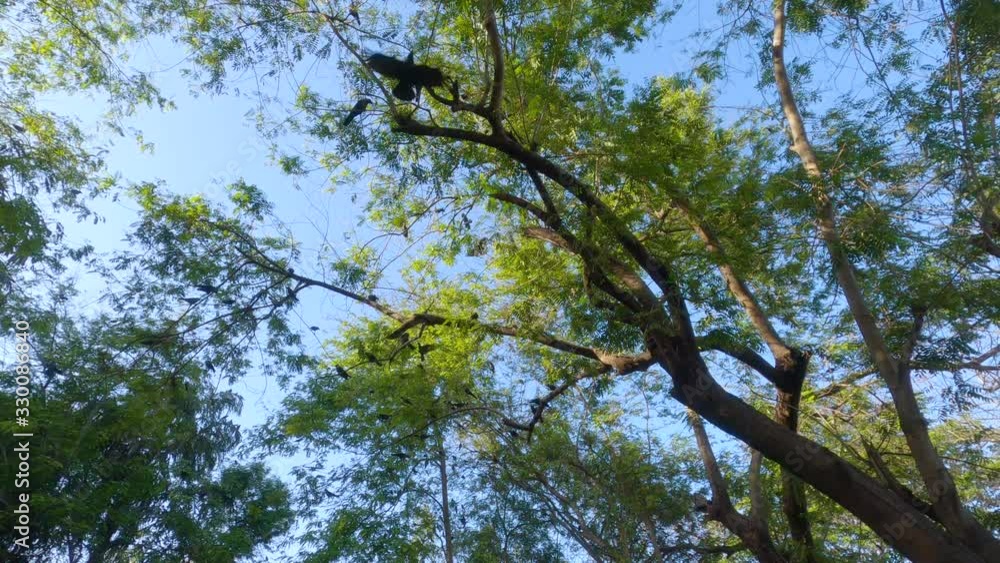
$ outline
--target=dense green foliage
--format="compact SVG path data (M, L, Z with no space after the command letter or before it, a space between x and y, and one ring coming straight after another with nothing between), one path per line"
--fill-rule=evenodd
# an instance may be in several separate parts
M124 262L109 270L90 246L71 247L64 244L62 219L103 221L87 206L92 197L120 193L114 173L105 169L103 155L73 117L53 113L40 99L54 94L108 97L103 124L112 132L126 135L128 116L140 106L170 107L143 74L123 70L130 43L164 27L129 2L42 2L2 6L0 105L0 304L3 330L12 336L19 320L29 322L28 339L33 378L29 400L15 405L13 365L1 384L4 463L0 464L3 541L0 556L4 561L235 561L259 554L262 547L289 529L292 517L288 488L260 462L239 463L232 458L242 439L233 418L243 400L232 391L220 391L204 362L193 363L189 355L202 346L164 338L151 347L152 339L169 329L155 320L175 314L172 300L145 283L111 290L112 298L81 313L77 281L65 273L75 262L82 263L99 285L114 286L114 273L128 269ZM23 477L30 486L32 548L25 550L14 544L17 516L13 511L26 487L14 484ZM32 431L29 474L18 476L17 432ZM28 429L15 425L15 413L30 412ZM13 340L5 348L5 363L17 357Z
M990 561L1000 526L997 405L1000 310L1000 203L997 119L1000 8L989 0L923 3L859 1L719 2L717 19L693 33L680 73L653 54L674 21L691 17L683 3L533 0L383 3L242 1L222 4L175 0L148 6L63 3L41 33L9 42L10 101L33 88L99 88L125 99L114 120L138 103L164 103L144 78L117 76L105 50L142 34L166 33L192 52L191 78L211 92L225 93L232 74L251 68L268 77L296 76L301 66L339 70L344 92L306 75L287 113L261 108L262 129L302 134L306 147L277 146L280 167L299 182L320 177L342 202L349 198L366 209L361 238L298 241L271 205L285 187L236 182L224 202L141 183L128 192L142 210L127 249L104 261L58 246L38 195L51 190L60 204L80 205L102 164L69 122L36 110L3 117L19 156L9 158L1 244L13 288L32 274L14 267L45 260L52 289L39 307L14 290L4 318L31 318L45 381L36 417L46 434L37 464L38 552L72 561L222 561L254 558L296 518L294 561L902 561ZM275 377L287 394L283 409L243 445L232 419L242 401L224 385L256 371ZM449 83L405 104L363 62L375 50L442 68ZM85 316L68 313L75 298L55 266L82 258L111 289L101 309ZM231 459L236 451L310 456L289 475L293 495L260 465ZM301 327L300 315L316 295L353 307L324 326ZM375 101L353 124L341 120L361 96ZM66 10L80 10L79 24L67 27ZM642 70L624 64L641 56Z

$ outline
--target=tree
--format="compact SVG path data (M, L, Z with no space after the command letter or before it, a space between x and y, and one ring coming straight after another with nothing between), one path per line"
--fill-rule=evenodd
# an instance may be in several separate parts
M262 436L267 447L357 454L342 473L320 464L299 471L316 560L356 560L398 554L414 559L549 557L562 540L597 560L748 555L763 561L890 560L986 562L1000 558L996 526L995 424L976 420L996 397L997 318L996 208L995 7L976 1L945 3L931 15L905 4L870 2L723 2L719 13L728 18L690 73L629 83L613 65L617 56L651 40L673 10L653 2L488 1L425 3L397 14L353 3L241 2L222 6L177 2L179 38L195 47L206 87L224 90L228 72L258 65L277 75L310 56L325 65L336 49L353 95L345 102L304 84L288 124L322 142L312 154L283 157L285 171L302 176L315 166L352 181L368 179L365 204L378 235L337 256L328 241L311 257L285 232L261 228L273 213L259 187L237 183L227 205L173 196L146 185L135 192L144 214L133 251L117 259L160 296L200 283L213 287L183 322L171 321L147 337L207 343L237 376L258 334L267 333L268 368L294 387L284 414ZM290 319L300 296L323 290L372 313L345 323L328 359L306 356ZM726 122L714 115L735 41L750 41L765 102ZM808 79L816 68L785 53L791 35L816 48L857 57L867 85L826 97ZM446 86L425 88L411 104L397 99L398 85L373 73L365 62L372 45L444 71ZM681 450L702 469L670 464L660 435L635 430L636 419L671 420L664 434L692 431L696 447ZM639 395L662 405L641 415L617 405ZM548 533L501 535L502 522L515 529L548 520ZM483 498L510 498L509 513L482 507ZM361 97L374 101L351 123L343 119ZM750 448L718 447L723 433ZM710 522L691 519L687 502ZM768 506L780 496L780 517ZM920 34L904 31L919 20Z
M6 510L2 518L6 531L3 551L8 560L44 559L48 561L178 561L187 558L233 561L248 558L290 526L289 494L284 484L269 474L261 463L240 464L225 460L240 445L239 429L228 417L241 406L241 399L230 391L219 392L203 365L173 359L186 348L179 342L140 343L148 332L119 324L124 318L75 319L67 308L40 309L37 298L31 306L17 299L7 312L30 323L31 355L38 366L30 399L31 442L31 550L20 549L10 540L16 515ZM5 425L4 451L10 456L17 442L12 399L3 406ZM16 463L4 463L3 478L13 484ZM3 504L14 507L17 490L7 487ZM72 291L65 287L62 303L70 303ZM15 392L5 383L4 394L12 398Z
M88 206L93 197L115 193L117 179L105 169L102 152L76 120L49 110L39 96L56 92L109 96L104 122L114 133L125 134L127 117L140 105L170 106L143 73L124 69L128 45L165 27L155 8L128 2L5 3L0 9L3 78L0 88L0 276L4 330L29 335L15 347L29 368L31 396L15 395L14 378L3 379L3 480L12 486L18 469L16 447L24 441L13 433L30 431L31 471L24 485L3 487L3 560L114 561L246 560L260 554L262 547L288 530L291 520L288 489L259 463L240 464L225 460L240 444L238 429L229 417L242 406L238 395L216 390L205 366L178 359L185 350L156 319L174 305L157 295L154 305L136 308L137 297L155 288L136 286L81 315L79 297L65 271L72 261L99 273L108 273L90 246L72 248L64 244L58 212L100 222ZM13 510L30 482L30 547L14 543L17 517ZM22 411L28 413L29 429L14 425Z
M804 484L829 498L906 556L919 561L980 561L997 559L999 544L983 521L982 507L968 506L940 452L912 376L989 370L997 349L980 334L996 325L994 264L990 257L996 201L988 178L995 175L995 123L993 79L959 80L985 59L968 47L994 45L985 27L960 25L966 14L995 12L979 2L956 3L925 29L949 38L936 76L923 84L898 75L919 51L895 28L908 14L889 3L776 2L769 13L746 1L723 5L736 19L727 38L747 37L768 53L761 91L772 94L783 120L762 118L725 126L711 116L712 99L692 77L651 79L631 93L609 63L614 53L634 47L666 14L653 3L599 4L546 2L429 3L399 19L373 10L351 20L346 7L247 3L210 12L215 27L202 29L198 42L225 45L211 59L210 85L224 85L226 64L286 64L307 52L324 59L333 44L344 50L348 75L359 95L377 101L367 126L336 127L336 103L309 89L300 94L303 129L335 144L335 157L317 154L317 162L335 169L360 156L378 159L384 170L371 177L371 219L406 239L425 226L435 235L403 274L407 289L389 298L368 294L379 280L372 251L360 246L356 261L313 276L288 273L286 282L298 288L320 287L367 306L383 320L363 323L365 360L391 372L397 358L390 346L400 336L442 349L471 333L480 334L476 356L497 357L511 339L520 360L535 359L537 376L556 385L527 418L496 413L494 421L530 438L546 409L582 381L652 369L669 377L671 397L780 466L792 557L816 560L823 551L811 533ZM800 413L828 409L821 401L802 405L804 384L821 400L876 373L883 385L869 387L902 432L915 477L903 484L884 464L874 443L862 457L866 467L799 432ZM811 135L786 59L788 21L804 34L832 31L835 49L851 34L860 34L875 84L853 97L869 96L860 111L831 99ZM361 41L378 41L383 25L397 28L420 62L443 68L449 86L426 89L417 105L401 104L366 66ZM714 497L702 504L763 561L787 557L771 544L763 518L741 516L726 498L706 432L697 432ZM758 409L731 390L739 368L749 368L775 389L776 408ZM439 276L433 262L452 263L462 252L485 261L481 275ZM878 136L880 126L932 122L938 133L907 141ZM923 160L911 145L961 155L962 169L943 175L945 158ZM919 105L911 94L927 87L940 100L960 99L957 111ZM577 376L556 371L544 348L579 363ZM243 252L243 258L270 272L281 271L264 253ZM236 21L250 21L261 39L246 43ZM458 396L458 385L443 374L442 398ZM816 382L816 356L836 375ZM978 234L961 235L970 218L978 218ZM285 169L303 172L302 158L291 158ZM781 150L789 138L797 163ZM712 79L711 58L699 76ZM823 248L808 243L815 231Z
M127 2L88 2L56 1L42 3L5 3L0 9L2 60L4 76L0 89L0 198L0 279L6 291L12 289L11 282L16 271L34 261L51 270L59 267L51 247L61 241L62 229L55 217L57 211L83 219L102 220L87 207L91 197L112 193L117 180L105 170L101 151L90 145L90 140L76 120L54 113L38 102L39 95L61 92L106 95L109 101L105 124L120 135L125 133L124 118L140 106L170 107L144 73L125 70L126 44L163 28L163 21L138 15Z

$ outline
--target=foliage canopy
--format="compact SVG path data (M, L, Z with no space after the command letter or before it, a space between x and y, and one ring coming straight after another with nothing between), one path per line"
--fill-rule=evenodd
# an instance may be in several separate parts
M274 375L288 392L284 406L247 445L258 452L311 455L293 474L304 561L569 561L585 557L600 561L992 561L998 557L996 422L1000 245L997 122L999 8L991 1L922 2L722 0L714 24L701 27L680 73L648 55L672 21L691 17L689 6L643 1L532 0L384 3L251 0L218 4L175 0L98 17L106 5L79 7L108 43L140 33L168 33L194 53L191 77L213 92L226 92L234 73L253 68L279 80L307 65L339 68L349 97L305 78L288 113L262 125L304 135L308 146L279 156L278 163L294 179L327 175L331 190L360 189L369 238L345 244L296 240L267 199L279 194L238 181L225 202L174 194L149 183L130 188L142 212L129 249L93 266L117 284L110 315L68 322L14 300L11 310L51 318L53 333L100 334L90 349L67 337L57 351L80 369L79 377L53 379L51 432L79 431L87 494L142 498L121 517L91 498L72 510L103 508L104 529L74 528L82 518L53 509L43 552L139 554L152 560L225 560L246 557L289 527L288 492L257 464L222 464L239 439L227 416L239 408L239 397L212 387L209 372L235 381L253 369ZM65 54L25 56L8 64L27 84L96 85L143 102L159 101L145 80L117 80L87 42ZM406 104L364 62L376 50L439 67L449 80ZM43 256L43 222L30 187L4 205L33 208L1 243L11 264ZM365 311L342 319L333 334L299 326L297 314L318 293ZM55 445L50 483L69 487L69 458ZM50 160L15 159L29 178L60 174ZM136 468L111 477L101 467L124 454ZM361 97L374 102L350 124L343 119ZM304 343L310 333L325 341L318 355ZM98 436L111 437L126 453L113 454ZM152 426L139 432L129 421L142 414ZM157 546L146 544L150 530L164 531ZM92 165L84 159L67 163L76 173ZM625 63L645 53L641 72Z

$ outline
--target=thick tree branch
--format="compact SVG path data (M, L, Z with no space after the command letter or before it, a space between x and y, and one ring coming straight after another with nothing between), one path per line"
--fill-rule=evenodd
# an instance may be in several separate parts
M779 335L765 312L750 289L729 261L718 237L710 226L701 221L686 198L675 194L670 194L671 201L675 207L683 213L714 259L719 270L730 291L744 309L752 324L770 349L773 356L779 363L793 361L793 351Z
M505 74L505 65L502 41L497 25L495 8L492 0L484 0L486 14L484 20L484 25L486 29L493 63L493 77L490 90L489 117L495 135L503 134L502 118Z
M922 414L906 369L901 370L890 354L888 347L871 311L866 303L854 273L854 269L840 239L833 202L827 190L818 159L810 142L788 78L784 58L785 30L785 0L775 0L773 6L772 61L776 84L792 141L792 150L797 153L812 184L812 191L817 207L817 221L821 237L829 251L835 275L867 348L892 395L903 431L936 511L947 529L961 539L970 549L988 560L1000 560L1000 542L967 511L960 498L953 479L930 438L927 423Z
M499 193L490 194L494 199L523 208L549 226L549 228L530 227L525 230L525 235L547 241L557 247L577 255L583 260L585 280L599 288L635 313L641 313L657 306L657 300L644 281L629 268L613 257L590 244L580 240L565 227L538 174L529 168L528 172L545 203L547 210L543 210L527 200L511 194ZM605 269L610 269L612 274L627 287L622 289L605 274Z
M752 349L746 347L717 342L711 337L711 333L705 337L700 338L698 343L701 349L718 351L753 369L774 385L780 387L783 383L780 377L780 373L763 357Z
M529 201L514 195L501 192L489 193L490 197L495 199L524 209L546 224L553 219L550 213Z
M527 171L539 195L543 201L545 208L549 213L554 215L558 218L557 210L549 192L545 186L544 182L535 169L528 168Z
M905 501L919 511L926 514L935 520L939 522L941 521L934 510L933 506L919 498L908 488L899 482L888 466L875 446L865 439L861 440L866 453L869 463L876 473L887 485L892 490L897 494Z
M784 0L774 0L774 26L772 40L772 58L776 84L792 141L791 149L798 155L813 187L813 196L816 201L819 230L830 254L835 274L867 347L882 375L888 382L896 379L896 366L872 314L865 302L851 264L839 236L833 203L825 188L823 176L818 159L808 138L805 127L791 88L784 61L785 23Z
M588 186L556 164L509 138L461 129L428 125L404 116L398 116L395 130L419 136L439 137L447 139L473 142L493 148L507 155L528 168L549 178L565 189L583 204L599 220L606 225L625 250L657 285L663 293L669 308L674 331L693 343L694 333L686 303L672 272L666 264L652 255L649 251L606 204L596 196ZM647 311L656 315L659 311Z
M771 539L766 527L757 527L757 522L744 516L733 506L724 477L719 467L708 436L700 417L694 411L688 410L688 418L695 436L712 493L713 498L709 501L701 499L697 502L710 518L719 522L735 535L740 538L750 551L762 562L784 563L786 559L778 552Z

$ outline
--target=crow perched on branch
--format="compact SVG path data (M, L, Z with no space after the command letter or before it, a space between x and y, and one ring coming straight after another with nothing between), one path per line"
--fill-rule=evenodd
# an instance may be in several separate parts
M367 110L368 106L371 104L371 100L367 98L360 98L342 121L341 126L347 126L357 117Z
M338 376L345 380L350 379L350 375L343 367L339 365L335 365L335 370Z
M395 97L404 101L412 101L418 97L421 88L430 88L443 86L445 78L442 70L426 65L413 63L413 53L411 52L405 61L379 53L375 53L368 57L367 64L376 73L398 81L392 91Z

